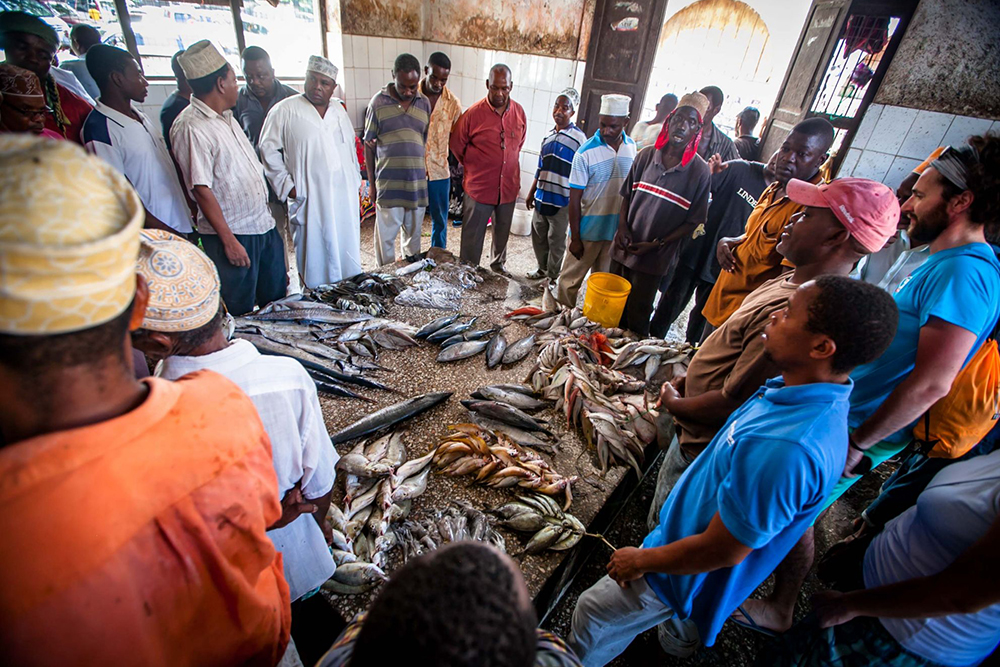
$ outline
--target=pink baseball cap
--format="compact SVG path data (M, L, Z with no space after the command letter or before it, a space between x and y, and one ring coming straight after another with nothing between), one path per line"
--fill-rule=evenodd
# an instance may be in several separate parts
M889 238L896 234L900 217L900 206L894 192L887 186L869 179L857 178L842 178L823 185L816 185L797 179L790 179L786 186L787 195L794 202L810 207L828 208L858 242L871 253L881 250Z

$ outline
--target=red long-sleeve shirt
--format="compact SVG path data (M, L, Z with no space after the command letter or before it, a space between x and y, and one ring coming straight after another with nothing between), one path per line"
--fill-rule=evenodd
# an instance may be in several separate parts
M476 201L483 204L504 204L516 201L520 186L519 154L525 140L526 122L524 110L517 102L510 100L504 112L497 112L485 98L471 106L463 113L451 135L450 149L464 166L464 190Z

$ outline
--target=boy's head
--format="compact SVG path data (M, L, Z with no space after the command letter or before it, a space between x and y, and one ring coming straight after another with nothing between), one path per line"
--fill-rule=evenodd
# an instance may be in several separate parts
M826 275L803 284L792 294L786 307L773 313L764 332L766 353L783 373L794 370L813 369L823 374L837 376L848 375L855 367L874 361L884 352L894 338L898 321L898 311L891 295L874 285L842 276Z
M416 661L421 664L460 667L528 667L534 663L537 644L537 619L522 575L509 557L482 543L467 541L452 544L413 560L397 571L372 605L359 633L349 664L356 665L406 664Z

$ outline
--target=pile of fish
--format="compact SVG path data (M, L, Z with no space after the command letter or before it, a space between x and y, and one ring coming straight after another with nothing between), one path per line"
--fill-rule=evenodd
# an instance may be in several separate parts
M463 289L438 278L431 277L426 273L420 273L415 278L413 284L406 288L394 299L395 303L402 306L456 311L461 305Z
M493 519L464 501L453 501L447 509L418 521L408 519L393 529L396 535L396 544L402 547L404 561L436 549L448 543L469 540L481 541L492 545L501 551L506 552L506 543L503 537L493 526Z
M378 317L387 313L388 303L403 291L404 285L402 281L393 276L371 273L363 273L331 284L323 285L311 290L306 290L303 299L324 302L343 310L364 312Z
M656 439L655 410L650 408L646 391L648 382L656 376L668 380L686 362L690 346L673 344L657 339L633 341L624 338L610 339L603 333L595 332L553 340L541 349L537 363L526 380L543 398L556 401L556 409L564 413L569 424L579 427L587 443L596 448L601 471L606 472L612 464L631 465L641 477L645 446ZM623 369L634 369L641 372L642 378L626 373Z
M522 552L527 555L538 553L547 549L555 551L567 550L575 546L586 533L586 528L576 517L563 511L553 499L547 496L538 494L522 495L516 502L508 503L492 512L500 518L500 525L514 531L533 534Z
M568 509L572 502L572 484L577 477L564 477L553 470L547 462L538 455L519 446L502 432L495 432L473 424L455 424L448 427L453 432L441 439L435 451L433 460L440 473L453 476L474 475L476 481L494 488L507 488L518 486L552 496L565 496L564 508Z
M388 428L428 410L447 400L453 392L433 392L411 398L381 409L366 415L352 424L330 435L332 443L337 444L369 435Z
M524 359L533 349L535 342L535 335L530 335L509 346L501 328L474 329L475 317L466 322L460 321L460 315L456 314L435 319L416 331L415 336L441 345L442 349L436 360L443 363L469 358L486 351L487 367L493 368L501 364L514 364Z
M583 315L582 310L577 308L546 311L538 307L527 306L507 313L504 317L514 321L520 321L540 332L537 339L538 345L544 345L551 341L569 335L582 332L590 332L599 328L598 324L593 322Z
M338 567L334 575L323 587L330 591L341 594L355 594L365 592L385 579L386 554L395 545L396 535L390 529L391 525L404 519L410 512L412 501L426 490L434 451L407 461L406 448L399 433L393 433L369 442L360 442L353 450L338 461L337 469L346 474L344 509L332 505L328 517L334 530L334 544L331 552Z

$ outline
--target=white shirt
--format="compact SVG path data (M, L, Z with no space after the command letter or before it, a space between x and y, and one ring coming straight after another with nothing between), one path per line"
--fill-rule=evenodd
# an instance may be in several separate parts
M57 67L51 67L49 73L56 82L80 97L93 106L96 102L87 91L73 72Z
M919 497L915 505L889 523L868 549L864 559L864 581L867 589L940 573L985 534L1000 513L1000 450L950 465L937 474ZM945 665L961 666L977 664L992 652L1000 639L1000 602L973 613L948 615L931 618L879 618L880 622L894 639L906 649L928 660Z
M87 150L111 165L129 180L147 210L175 231L186 234L192 231L191 214L173 162L163 140L147 116L133 106L132 110L139 117L138 121L111 108L99 101L86 120L81 131L81 137Z
M208 186L217 200L225 221L234 235L261 235L273 228L275 223L268 206L268 194L262 165L242 128L230 109L220 114L193 95L189 105L178 116L170 130L170 143L185 181L184 185L191 192L196 185ZM197 226L201 234L216 234L204 214L199 210Z
M223 375L242 389L252 400L270 439L280 496L284 496L299 480L305 498L314 499L329 493L335 481L335 465L339 457L327 433L314 384L304 369L297 361L284 357L261 355L248 341L234 340L226 349L199 357L176 356L165 359L157 369L156 375L172 381L198 370L207 369ZM283 554L284 573L293 601L319 586L333 575L335 566L322 532L312 515L302 515L285 527L267 532L277 550Z
M65 70L71 72L76 78L92 99L96 100L100 95L100 90L87 68L86 63L85 58L72 59L61 62L59 69Z

